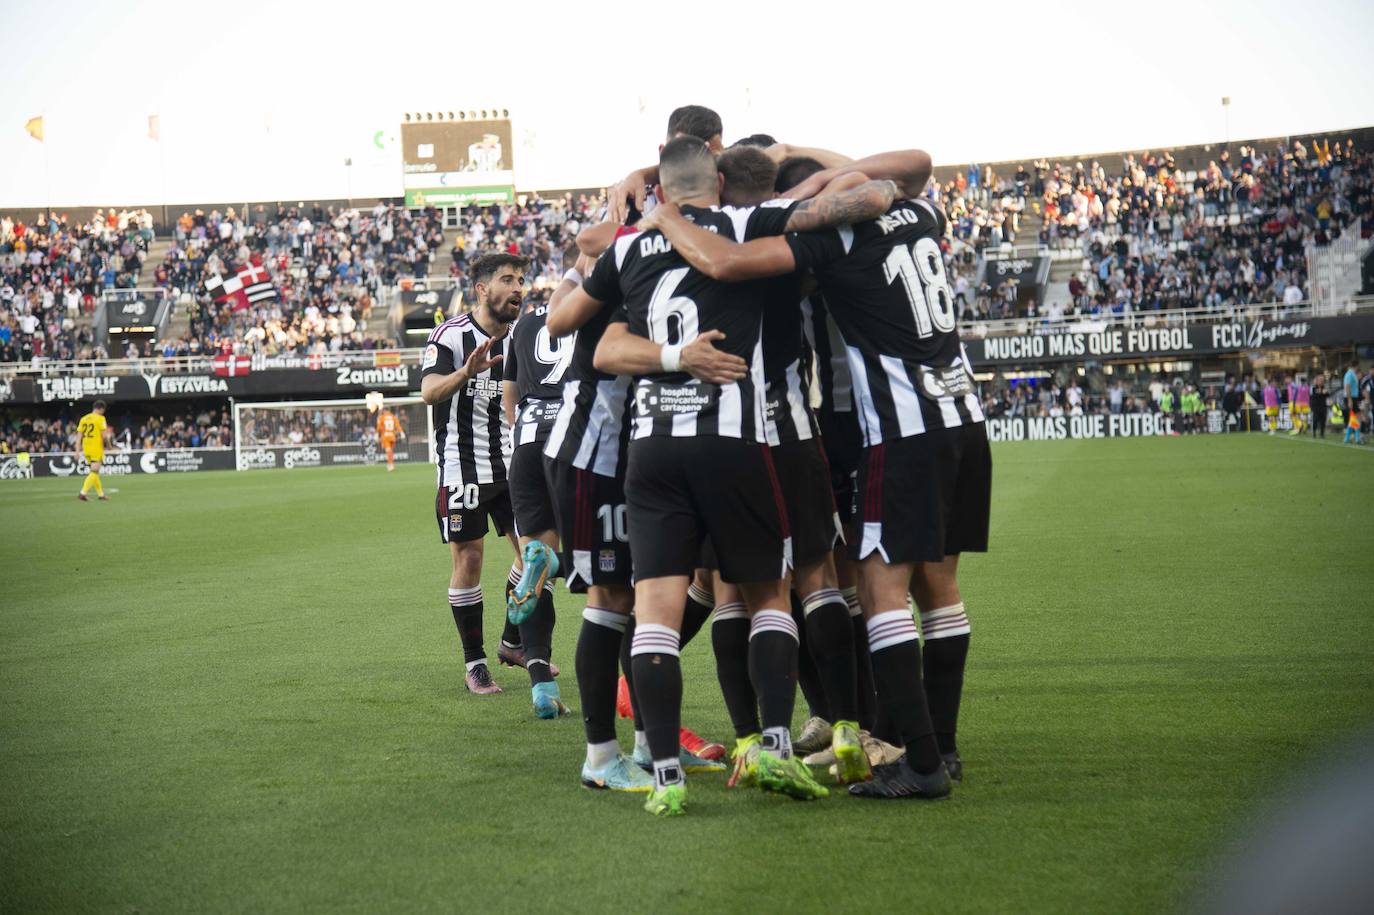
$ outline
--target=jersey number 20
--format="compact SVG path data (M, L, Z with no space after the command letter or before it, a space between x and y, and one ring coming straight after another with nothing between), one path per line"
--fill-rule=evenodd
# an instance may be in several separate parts
M934 239L922 238L909 248L900 244L894 247L884 263L885 280L890 284L900 278L912 308L919 337L931 337L935 331L947 333L955 329L955 318L953 301L940 249Z

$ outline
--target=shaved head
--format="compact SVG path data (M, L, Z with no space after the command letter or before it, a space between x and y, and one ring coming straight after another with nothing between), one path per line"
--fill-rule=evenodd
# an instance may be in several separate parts
M720 188L715 158L705 142L695 137L681 135L666 144L660 154L659 169L660 183L669 201L673 202L707 196L716 197Z

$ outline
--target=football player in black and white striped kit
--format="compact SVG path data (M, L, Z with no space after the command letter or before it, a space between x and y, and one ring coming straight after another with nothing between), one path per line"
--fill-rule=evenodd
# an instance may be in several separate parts
M807 665L818 685L829 731L820 745L805 752L828 751L818 762L833 766L840 784L867 780L870 768L860 734L857 659L849 607L839 588L832 552L841 538L839 518L831 492L830 474L810 402L811 361L804 342L800 309L802 276L796 273L757 285L764 303L762 333L763 371L766 382L765 434L783 497L791 541L790 557L791 585L801 606L805 651L815 666ZM778 167L762 149L739 145L721 154L716 164L724 179L722 198L728 205L752 207L774 198ZM747 644L747 617L739 620L727 612L717 612L712 625L719 666L733 643Z
M548 308L544 304L527 307L512 328L505 349L503 376L503 405L513 444L508 470L508 483L515 530L524 561L523 576L508 596L508 621L517 622L531 686L532 702L537 717L549 720L567 712L551 669L550 653L555 619L553 589L557 568L556 552L558 545L555 515L543 468L543 448L561 407L563 376L572 358L573 340L551 336L545 325Z
M790 750L797 640L783 579L787 540L785 511L767 445L761 329L762 301L747 287L728 288L689 268L660 234L649 231L619 237L569 300L574 305L624 304L624 320L609 324L596 351L597 369L636 376L626 489L635 577L637 627L632 648L634 677L653 759L656 786L645 807L656 815L681 815L685 801L678 737L682 683L678 652L682 611L704 537L711 538L724 580L740 585L751 615L749 669L760 704L763 730L756 777L761 786L807 799L827 794ZM709 149L698 139L683 136L666 144L660 156L659 176L665 199L686 204L691 217L727 236L744 240L816 225L840 224L885 210L894 189L880 182L803 207L781 200L750 208L719 208L720 177ZM738 359L731 381L704 384L682 372L682 351L702 336Z
M880 697L908 751L898 762L875 768L873 781L849 786L856 796L937 798L949 795L951 773L962 774L954 737L970 628L957 586L957 562L962 551L986 551L992 465L981 411L960 341L940 242L946 227L944 213L920 195L929 176L929 157L914 151L876 155L840 168L821 171L803 183L799 196L816 191L847 172L901 176L902 195L878 218L836 230L800 233L743 244L699 229L668 205L651 220L671 239L679 254L707 274L726 280L755 280L808 268L814 272L844 340L864 442L857 479L857 510L850 556L860 563L860 601L866 616L873 670ZM923 682L920 636L907 604L908 593L916 598L927 643ZM922 167L902 166L903 158Z
M422 358L421 398L432 408L438 476L435 510L442 543L449 544L452 562L448 601L462 642L466 669L465 686L473 694L486 695L502 692L491 678L483 638L483 599L481 584L484 539L489 522L516 547L503 444L508 431L502 409L501 365L508 328L520 312L527 260L501 253L474 259L471 270L477 302L473 310L442 323L430 334ZM519 639L514 627L508 623L505 642Z

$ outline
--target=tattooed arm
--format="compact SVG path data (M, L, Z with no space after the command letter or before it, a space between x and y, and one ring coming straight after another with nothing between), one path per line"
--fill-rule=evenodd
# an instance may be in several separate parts
M799 232L850 224L876 218L890 207L897 193L896 184L890 180L866 181L854 188L832 192L828 188L818 196L801 202L793 209L786 226L787 232ZM848 176L840 175L833 180L844 182Z
M783 275L794 270L794 259L790 248L782 236L764 237L741 244L698 226L683 216L675 204L661 204L638 225L642 230L657 229L672 243L674 250L699 271L717 280L736 281Z

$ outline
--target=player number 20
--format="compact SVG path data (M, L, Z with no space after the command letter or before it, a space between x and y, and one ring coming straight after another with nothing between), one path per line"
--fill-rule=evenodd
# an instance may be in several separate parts
M603 527L603 542L609 542L613 540L628 543L627 506L623 504L618 505L604 504L597 509L597 516Z
M885 280L890 284L900 278L909 300L920 338L931 336L935 331L950 332L955 328L954 306L941 251L934 239L922 238L908 249L905 245L897 245L891 251L884 264Z
M461 509L474 510L480 505L479 484L471 483L450 489L449 508L455 510Z

